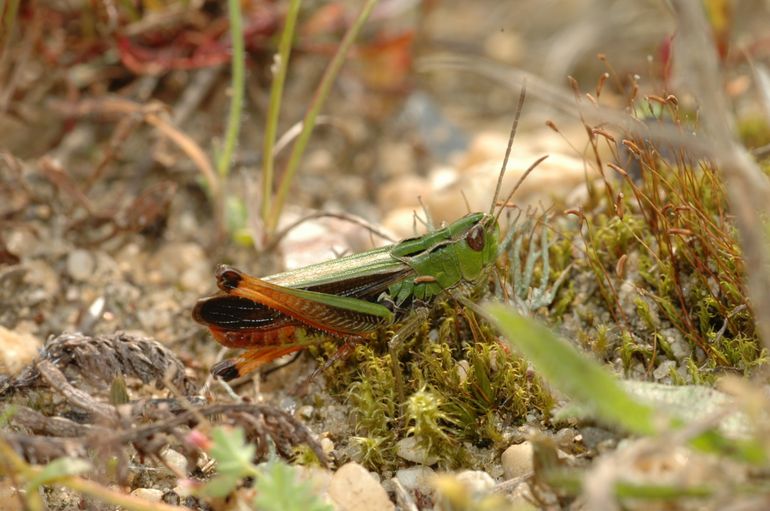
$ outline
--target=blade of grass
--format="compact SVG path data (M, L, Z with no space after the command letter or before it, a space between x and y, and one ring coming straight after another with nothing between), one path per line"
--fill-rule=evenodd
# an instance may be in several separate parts
M346 33L335 55L327 68L315 93L312 101L303 121L303 129L294 145L277 193L271 214L266 224L268 234L274 232L295 174L315 125L316 118L324 105L333 84L357 35L376 4L378 0L368 0Z
M540 374L551 384L566 395L589 407L596 417L610 424L636 434L649 435L657 432L654 409L635 400L623 389L613 375L597 363L582 355L574 348L551 332L548 328L517 314L509 307L499 303L488 303L483 308L486 313L512 346L519 350L535 367Z
M300 0L291 0L287 12L279 45L279 50L273 69L274 78L271 87L263 146L262 205L261 212L263 224L267 225L271 209L274 165L274 149L276 138L278 121L284 86L300 4Z
M220 177L226 177L229 173L229 169L239 132L244 92L245 73L244 64L245 55L242 25L242 15L239 0L228 0L228 10L230 21L230 27L232 51L231 70L231 99L227 130L223 148L217 160L217 170Z
M88 462L82 460L61 458L53 461L47 465L37 466L27 464L13 449L6 441L0 437L0 475L6 476L12 481L25 481L29 486L24 495L24 500L27 508L33 511L47 509L42 500L37 488L43 485L60 485L85 495L93 497L107 503L131 511L178 511L189 510L189 508L174 506L159 502L153 502L106 487L96 482L74 475L87 469Z
M2 0L0 3L0 14L2 14L2 20L3 30L0 34L0 48L5 48L6 38L10 37L13 31L20 2L19 0Z

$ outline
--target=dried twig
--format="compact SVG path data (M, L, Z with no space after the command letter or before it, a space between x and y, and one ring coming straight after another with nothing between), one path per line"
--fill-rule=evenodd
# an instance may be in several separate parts
M102 422L108 424L113 424L117 422L118 417L114 407L97 401L88 393L72 386L67 380L63 373L50 361L45 359L38 362L36 366L42 378L51 387L59 392L72 406L86 410L92 414Z

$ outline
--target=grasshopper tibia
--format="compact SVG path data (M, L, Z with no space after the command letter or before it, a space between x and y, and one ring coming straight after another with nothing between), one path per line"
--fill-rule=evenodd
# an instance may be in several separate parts
M240 376L235 360L231 359L226 359L217 363L211 367L211 374L217 377L221 378L225 381L230 381Z

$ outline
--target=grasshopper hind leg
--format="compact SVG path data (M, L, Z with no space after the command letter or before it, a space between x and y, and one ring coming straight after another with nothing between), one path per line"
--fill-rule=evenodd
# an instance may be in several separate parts
M247 351L236 357L220 361L211 368L212 375L219 377L226 381L230 381L247 375L265 364L283 356L300 351L305 346L276 346L274 347L261 348Z

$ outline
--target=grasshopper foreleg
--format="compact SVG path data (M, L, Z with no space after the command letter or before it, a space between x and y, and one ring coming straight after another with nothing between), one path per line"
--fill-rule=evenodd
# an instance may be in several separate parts
M405 397L403 381L399 359L399 352L405 340L418 331L422 323L428 319L429 314L429 310L427 306L418 306L407 318L388 343L388 346L393 374L396 387L396 395L400 404L405 403Z
M356 336L349 336L344 339L344 343L338 349L324 364L319 366L292 391L292 395L299 396L305 394L309 385L317 376L331 367L335 363L348 357L354 350L357 343L361 342L364 338Z

